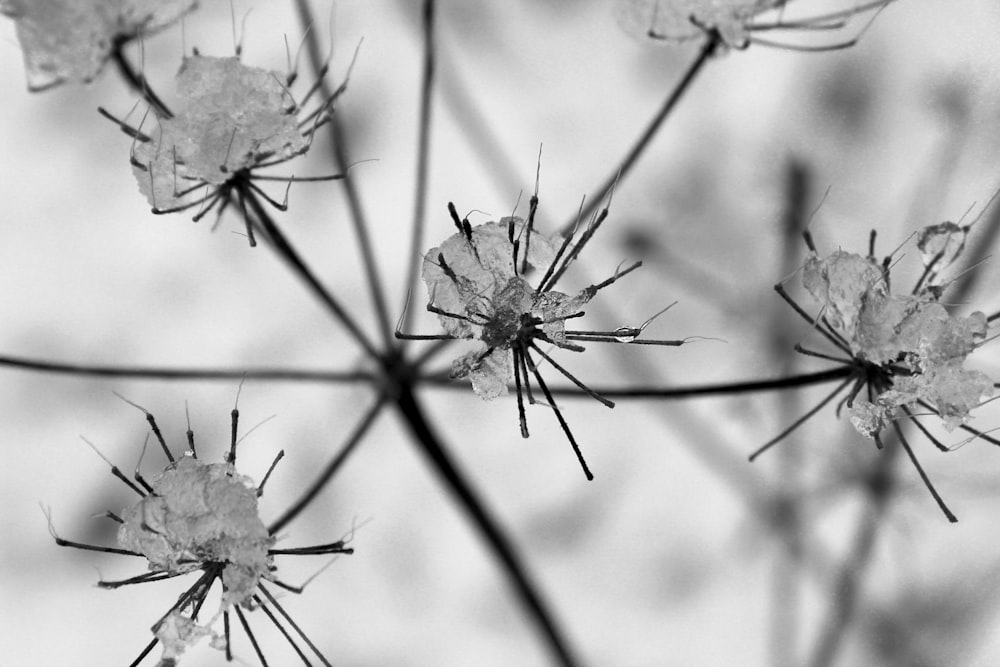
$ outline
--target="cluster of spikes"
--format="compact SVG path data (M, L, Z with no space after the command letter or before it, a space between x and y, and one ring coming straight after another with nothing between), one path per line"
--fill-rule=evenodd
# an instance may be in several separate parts
M653 320L672 306L668 306L638 326L625 326L610 330L568 329L567 322L584 316L584 307L597 293L642 266L639 261L617 270L606 280L589 286L573 296L554 290L558 282L587 245L608 216L608 205L594 214L578 238L579 218L572 232L561 239L545 237L533 228L539 199L536 193L531 197L526 221L513 216L474 226L450 202L447 209L458 232L425 254L422 274L430 295L426 310L437 315L446 334L408 334L396 329L396 338L412 340L437 340L476 339L482 347L454 360L450 374L451 379L470 378L474 392L486 400L507 393L512 379L516 398L521 437L529 437L525 406L538 404L551 408L587 479L594 479L575 438L538 367L546 363L592 398L611 409L616 404L590 388L551 356L551 347L578 353L586 351L583 342L669 346L681 346L686 340L659 340L639 338ZM528 278L536 271L542 275L532 286Z
M224 652L227 663L234 659L231 637L231 617L234 613L262 667L269 665L246 614L259 608L294 650L304 665L314 665L312 656L327 667L331 664L281 605L269 584L299 595L312 578L299 587L277 578L274 556L350 554L349 537L324 544L286 548L275 546L280 523L265 526L258 515L257 501L284 451L279 452L259 485L235 470L239 412L235 406L231 412L231 445L223 463L205 463L198 457L192 428L187 428L187 450L179 459L170 451L152 413L124 398L143 413L169 464L151 482L140 473L138 464L131 480L90 442L85 440L111 468L111 473L140 498L120 514L108 510L104 516L119 524L118 547L100 546L62 539L56 532L48 511L49 529L58 546L145 558L150 571L122 580L99 580L98 587L108 589L160 581L200 572L198 577L151 627L154 637L130 664L136 667L160 644L164 650L157 667L173 667L184 650L208 636L212 647ZM217 582L222 590L219 610L203 623L199 620L210 591ZM213 630L221 616L222 634Z
M200 55L197 50L184 60L175 82L183 106L175 113L142 81L144 97L149 106L138 126L131 125L102 108L98 111L133 139L129 159L139 185L156 214L194 211L193 220L198 221L215 209L216 229L223 213L232 206L244 221L249 245L256 246L255 228L273 236L277 231L263 203L281 211L287 210L289 189L294 182L336 181L345 177L344 173L316 176L276 175L259 171L284 164L308 151L318 131L332 121L335 102L346 89L353 61L343 82L330 92L324 86L332 54L327 57L315 81L298 100L290 90L297 80L297 64L288 53L288 75L244 65L240 60L241 47L237 46L234 57L213 57ZM263 181L286 183L282 201L268 195L260 185ZM157 126L155 133L143 130L151 112Z
M809 325L837 350L830 354L795 345L797 353L837 363L827 374L829 380L841 382L821 401L751 455L751 460L781 441L840 395L837 416L846 407L855 428L882 449L885 430L891 429L942 512L952 522L958 521L932 484L913 451L899 421L910 421L940 451L949 452L976 438L1000 446L999 440L968 424L969 412L991 396L996 385L983 372L961 368L968 354L988 341L987 326L1000 315L987 316L977 311L966 317L950 316L938 300L958 276L943 281L940 273L959 257L971 226L947 222L923 228L917 240L925 268L909 294L893 294L889 286L893 252L880 262L875 258L875 231L871 232L867 257L839 250L821 259L809 231L802 233L810 254L804 269L803 283L822 309L815 317L791 297L780 282L774 289ZM938 417L947 432L959 428L971 437L949 448L921 422L921 417Z

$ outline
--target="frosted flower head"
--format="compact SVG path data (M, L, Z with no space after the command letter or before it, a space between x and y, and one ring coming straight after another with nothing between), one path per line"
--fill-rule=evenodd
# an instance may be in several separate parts
M66 81L88 83L98 75L114 51L124 41L159 30L173 23L196 6L196 0L0 0L0 12L15 20L17 33L23 51L29 90L40 91Z
M269 550L274 541L258 514L256 486L250 478L236 473L233 466L227 463L204 463L192 457L182 457L150 482L153 492L126 509L121 516L124 522L119 528L118 541L120 547L141 553L146 557L152 570L175 571L204 563L221 563L224 605L247 604L261 578L268 575L271 565Z
M196 581L151 628L154 637L139 659L159 644L164 648L160 665L175 665L184 651L208 636L213 647L225 652L228 660L233 656L229 615L234 613L255 646L256 641L244 615L249 611L264 607L270 620L281 628L272 609L281 617L292 622L269 588L271 584L299 594L304 589L279 580L274 557L284 555L313 555L353 553L343 540L313 546L286 548L277 547L276 527L268 528L259 516L258 503L265 483L258 485L235 469L238 411L233 409L231 446L224 462L210 463L200 460L195 450L193 432L188 431L189 450L181 457L174 458L151 414L146 412L148 422L169 462L165 469L149 481L136 471L134 483L112 465L112 473L140 497L119 515L109 511L105 515L119 524L117 547L103 547L64 540L56 534L50 519L50 530L58 545L146 558L149 571L120 581L98 581L100 588L111 589L199 573ZM326 660L297 627L298 640L285 632L285 636L299 655L311 649L326 665ZM217 609L206 612L203 608L216 581L220 584ZM280 452L264 477L265 482L284 453ZM221 633L216 621L223 617Z
M823 51L847 48L856 42L878 12L894 0L878 0L863 3L845 0L841 2L841 7L822 14L804 14L797 11L799 5L788 0L616 0L615 13L618 23L625 32L637 38L645 38L664 43L680 43L709 37L714 43L741 50L755 43L794 50ZM829 33L847 28L854 17L866 14L871 16L869 23L856 30L848 37L839 41L821 43L777 40L763 36L783 32L790 35Z
M568 321L584 316L584 308L597 293L639 267L640 261L617 271L609 279L569 295L553 288L608 215L607 207L595 216L574 244L574 235L548 237L534 230L533 220L538 200L532 196L528 218L510 217L473 226L449 203L449 211L457 232L425 254L421 273L429 295L427 310L436 314L445 333L437 335L407 335L397 330L396 337L419 339L468 339L477 341L479 346L453 360L450 379L469 379L475 394L488 401L507 393L512 380L516 394L522 437L528 437L524 403L537 403L532 384L544 394L544 403L553 409L588 479L592 477L578 446L537 367L546 362L585 393L611 408L615 404L587 387L549 355L543 347L582 352L586 349L579 342L634 343L660 345L681 345L683 341L662 341L639 339L640 334L656 315L638 327L620 327L610 332L569 329Z
M839 363L826 374L843 382L809 413L755 452L751 459L778 442L827 403L846 391L836 411L846 406L850 420L858 432L882 447L882 433L889 428L896 434L936 501L950 520L955 520L920 467L897 420L911 420L940 450L949 451L919 420L934 415L948 432L960 429L1000 446L1000 442L969 425L972 411L994 393L994 382L981 371L964 368L967 357L988 339L988 319L981 311L962 316L950 313L940 300L949 283L941 275L960 255L970 226L962 228L951 222L924 228L916 235L924 270L910 292L893 292L890 281L891 256L878 263L874 258L874 232L869 256L839 250L824 256L817 253L808 232L805 236L811 251L803 269L802 284L814 301L816 316L792 300L780 284L775 288L817 332L838 350L833 354L796 347L799 352Z
M926 277L937 273L926 271L920 284L910 293L895 294L890 291L887 263L878 263L872 258L839 250L825 257L812 253L803 269L803 284L820 310L818 326L827 328L844 350L850 354L859 380L869 383L871 403L854 404L853 400L846 401L853 421L863 435L874 437L878 432L871 424L888 422L884 418L873 421L871 404L878 405L889 418L897 408L915 409L919 406L932 406L949 430L967 422L970 410L992 394L992 383L982 372L963 369L966 357L987 338L987 317L979 311L965 317L952 315L938 301L942 290L926 289ZM918 242L927 267L936 265L928 260L929 256L954 262L965 240L956 243L951 229L936 225L922 230Z
M346 82L317 104L309 102L322 85L318 81L299 102L289 89L296 78L294 71L283 77L279 73L243 64L238 57L216 57L196 55L185 58L175 81L180 104L175 113L164 108L148 132L146 119L136 128L100 110L133 138L130 162L140 190L157 214L194 210L196 222L214 208L220 216L228 207L238 211L244 220L250 245L255 245L254 228L271 231L273 223L263 206L264 201L279 210L286 211L288 190L294 181L321 181L343 179L342 174L298 178L259 173L263 169L285 164L308 151L316 132L332 119L333 103L346 88ZM272 198L256 183L264 181L282 181L286 183L284 202Z

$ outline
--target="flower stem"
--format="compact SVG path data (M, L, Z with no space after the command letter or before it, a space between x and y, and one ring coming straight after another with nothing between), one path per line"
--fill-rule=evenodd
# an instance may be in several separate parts
M399 387L396 405L412 433L414 442L436 470L448 488L476 525L492 551L500 560L505 569L516 594L537 625L558 663L566 667L577 665L566 639L531 578L514 546L473 488L456 466L426 419L424 412L410 386L405 384Z
M709 59L719 46L720 38L716 31L709 31L706 35L706 39L701 49L680 80L670 92L657 112L628 152L618 165L609 175L602 185L588 197L588 202L581 211L573 216L562 228L562 233L567 234L574 228L576 221L588 219L615 185L625 178L636 162L650 144L653 138Z

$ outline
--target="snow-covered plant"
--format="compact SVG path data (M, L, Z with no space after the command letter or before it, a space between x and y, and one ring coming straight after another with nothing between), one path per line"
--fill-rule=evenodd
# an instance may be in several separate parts
M124 42L153 33L172 24L196 6L196 0L0 0L0 12L14 19L23 54L29 90L40 91L66 81L86 83L94 79L112 56L120 57L119 50Z
M331 120L334 102L346 88L346 81L317 104L309 104L321 88L318 80L298 102L289 89L298 76L293 72L283 77L279 73L245 65L236 57L213 57L196 54L185 58L175 80L181 108L175 113L163 106L156 118L156 131L147 134L142 126L133 127L100 110L134 140L130 159L139 187L157 214L197 209L195 222L215 208L218 217L229 207L237 208L245 221L250 246L256 245L254 230L255 226L273 233L273 224L263 207L261 200L282 211L287 209L288 190L295 181L329 181L343 178L343 174L303 177L262 174L257 171L286 163L309 150L316 132ZM261 180L286 182L284 201L279 202L265 193L258 184Z
M706 34L726 46L739 49L745 48L754 43L795 50L826 51L847 48L857 42L867 25L846 40L822 44L808 44L773 40L760 35L781 32L785 34L810 34L836 32L847 27L856 16L876 13L895 0L878 0L860 3L853 0L842 2L844 8L823 13L799 15L795 12L799 4L789 0L617 0L616 13L619 24L630 35L675 43L703 38Z
M837 408L847 407L851 422L862 435L872 439L882 448L882 432L891 426L947 517L954 520L923 472L897 422L901 418L912 420L941 451L949 450L920 423L919 416L938 416L947 432L959 428L992 442L991 437L968 425L971 411L993 394L994 382L983 372L964 368L966 357L988 339L988 321L984 313L976 311L967 316L952 315L940 301L948 284L940 274L960 256L969 228L948 222L922 228L916 238L925 269L910 292L894 293L891 288L890 271L891 255L878 262L871 247L867 256L840 250L820 257L808 232L805 238L811 252L803 269L802 283L820 311L815 318L791 298L780 284L775 287L781 296L843 355L821 353L797 346L799 352L841 363L843 382L808 414L755 452L753 458L780 440L832 399L851 387Z
M524 403L545 405L553 410L588 480L594 478L564 417L539 370L542 361L549 364L581 390L611 409L615 403L594 391L556 361L540 344L577 353L586 351L580 342L681 346L685 341L641 339L640 334L664 309L638 326L624 326L608 331L569 329L566 321L582 317L587 304L599 292L641 266L638 261L617 270L606 280L589 286L572 295L555 290L557 283L609 215L607 206L593 216L574 244L575 230L564 237L547 237L533 229L538 202L537 194L531 198L527 220L512 216L474 226L449 203L448 210L457 232L425 254L421 273L429 294L427 310L439 316L445 335L406 335L397 330L396 337L416 339L476 339L481 345L452 361L451 379L469 378L474 392L486 401L507 393L511 380L515 388L521 436L529 437ZM532 378L544 396L544 402L538 401L532 388Z
M187 430L188 448L179 459L171 452L152 414L140 407L144 414L169 463L157 476L147 481L137 467L133 482L108 460L112 473L140 498L120 513L106 511L105 516L119 524L116 547L105 547L66 540L57 535L50 519L49 530L59 546L146 558L148 572L117 581L99 580L98 586L106 589L164 580L199 572L198 578L152 626L153 637L132 664L139 664L159 643L163 649L159 667L174 666L182 652L209 636L212 647L224 652L228 662L234 658L230 629L230 614L234 613L262 664L267 664L245 613L260 608L300 656L311 650L324 665L330 664L270 591L269 584L300 594L304 587L291 585L278 578L275 555L353 554L344 539L306 547L278 547L276 533L285 523L277 522L268 528L259 516L258 500L272 471L285 453L280 451L259 485L236 471L238 410L233 409L231 445L223 463L206 463L198 457L191 428ZM216 581L221 585L218 608L207 619L201 611ZM220 617L223 625L220 633L217 628Z

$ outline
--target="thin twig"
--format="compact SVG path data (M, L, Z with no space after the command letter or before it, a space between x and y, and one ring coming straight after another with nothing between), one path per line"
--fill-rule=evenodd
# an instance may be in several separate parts
M419 107L417 161L415 183L415 197L410 252L410 261L406 277L405 287L408 291L417 280L419 268L422 262L428 183L428 166L430 155L430 140L432 120L432 96L435 78L435 39L434 22L435 0L424 0L422 15L422 30L424 53L421 82ZM408 310L403 315L403 329L409 330L412 323L412 311ZM405 341L400 343L401 347L407 346Z
M492 551L501 562L518 597L540 631L558 663L566 667L572 667L577 664L569 645L547 604L543 600L537 584L533 581L514 546L485 504L476 494L473 487L452 461L450 456L426 419L423 411L410 387L403 386L397 399L397 407L404 418L413 436L412 442L422 451L452 493L480 531Z
M386 403L386 395L380 395L376 401L371 405L347 440L345 444L336 455L317 476L313 483L308 487L296 502L268 527L269 534L273 535L277 533L307 507L329 482L332 477L340 468L354 450L358 446Z
M709 59L719 46L719 38L717 33L713 31L706 34L706 40L701 49L680 80L670 92L653 118L625 156L607 178L588 198L588 202L583 210L562 226L561 233L566 234L572 230L578 219L587 219L604 200L616 183L623 181L641 155L650 144L653 138Z
M172 380L239 380L245 378L253 380L338 383L373 382L375 378L372 373L364 371L321 371L285 368L263 368L253 369L231 368L173 368L150 366L119 366L99 364L83 364L58 362L8 355L0 355L0 366L39 372L85 376Z
M348 171L350 163L347 156L346 139L339 116L335 114L330 119L331 150L334 156L338 171L348 176L340 181L343 184L352 223L356 234L370 295L379 324L385 349L395 347L389 313L385 300L381 277L375 258L369 233L369 227L360 196ZM319 46L318 31L314 29L313 14L309 6L308 0L294 0L301 28L305 36L306 51L313 71L319 73L323 68L323 58ZM332 96L329 84L324 78L320 84L324 99Z

